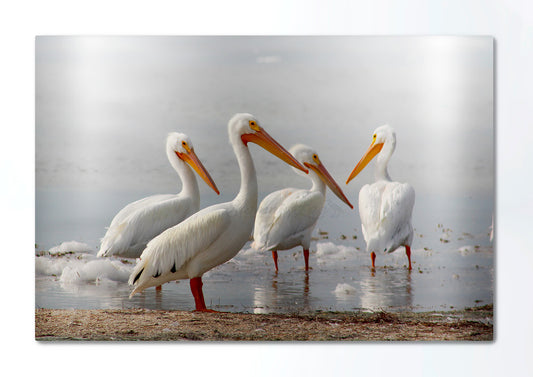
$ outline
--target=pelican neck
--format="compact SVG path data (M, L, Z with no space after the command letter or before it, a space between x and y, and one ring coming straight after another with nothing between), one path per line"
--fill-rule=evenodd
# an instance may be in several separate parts
M308 175L309 179L312 181L312 186L309 191L316 191L320 192L324 195L325 195L326 189L326 185L318 175L318 174L311 169L309 169L309 173Z
M241 183L239 192L233 202L242 206L252 206L255 210L257 207L258 189L256 173L252 157L248 147L240 139L233 144L234 151L237 158L241 177Z
M186 163L180 159L176 155L175 159L170 153L169 155L169 159L174 169L180 178L182 184L182 188L178 195L184 195L189 197L199 205L199 189L195 174L191 167Z
M394 151L395 145L387 140L384 144L382 149L377 156L375 167L375 171L374 175L376 181L384 180L387 181L391 181L391 178L388 172L388 163Z
M376 181L384 180L387 181L391 181L391 178L388 172L387 165L386 161L385 163L381 164L377 163L374 175Z

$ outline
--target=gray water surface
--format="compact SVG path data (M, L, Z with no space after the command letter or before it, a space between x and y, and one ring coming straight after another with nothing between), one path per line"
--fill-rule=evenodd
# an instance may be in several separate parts
M338 207L327 205L314 233L310 259L311 271L304 272L301 247L279 252L279 273L275 272L271 254L254 251L248 243L235 258L205 274L203 278L206 303L209 307L224 311L261 313L327 310L404 310L419 311L456 309L493 303L495 282L494 253L489 237L490 213L484 208L489 204L482 201L465 201L471 205L457 209L450 203L444 205L441 198L437 207L441 207L437 217L443 222L436 222L422 210L415 211L413 224L417 224L412 249L413 271L407 271L407 259L402 248L390 254L378 254L375 272L370 267L370 259L360 232L353 225L357 219L352 211L340 212ZM38 256L54 264L63 264L54 275L38 263L36 283L36 307L53 308L136 308L194 310L194 303L187 280L164 284L162 292L150 289L129 299L130 288L127 284L127 274L117 275L103 268L99 271L87 267L90 262L123 261L126 268L133 268L135 259L97 258L92 254L77 253L60 256ZM99 237L105 232L89 212L91 199L84 212L86 219L73 219L70 226L59 226L57 221L49 223L50 230L43 230L48 238L67 239L67 235L86 234L85 238L78 238L96 251ZM57 193L40 194L49 196L42 202L51 203L61 201L69 207L69 195ZM432 206L422 198L418 198L418 206L428 209ZM473 221L477 217L485 218L484 225ZM78 279L70 277L76 273L82 276Z

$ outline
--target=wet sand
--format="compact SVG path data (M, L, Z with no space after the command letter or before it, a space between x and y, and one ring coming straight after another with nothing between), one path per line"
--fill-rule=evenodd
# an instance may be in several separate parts
M183 311L170 311L139 309L103 310L35 309L35 340L46 341L200 341L493 341L493 305L486 305L481 307L469 308L460 311L415 313L411 312L394 313L386 312L321 312L301 314L202 313Z

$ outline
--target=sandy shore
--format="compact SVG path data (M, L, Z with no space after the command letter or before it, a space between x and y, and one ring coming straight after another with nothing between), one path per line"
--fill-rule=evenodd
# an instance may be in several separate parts
M395 340L408 341L430 340L435 341L493 341L493 305L486 306L451 312L405 313L378 312L374 313L356 312L345 313L335 312L322 312L310 314L259 314L237 313L200 313L181 311L163 311L140 309L114 310L79 310L35 309L35 340L50 341L82 340L105 341L133 340L156 341L274 341L391 341Z

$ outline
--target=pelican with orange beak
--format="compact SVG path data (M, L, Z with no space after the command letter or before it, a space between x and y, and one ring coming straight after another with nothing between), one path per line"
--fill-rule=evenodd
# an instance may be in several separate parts
M168 160L181 179L183 188L179 194L164 194L150 196L130 203L117 213L102 240L100 249L97 255L100 257L117 256L135 258L139 257L149 241L165 230L179 223L199 210L200 202L199 190L195 175L192 169L219 195L219 190L196 154L190 138L186 134L173 132L168 135L166 143L166 151Z
M367 251L371 253L372 268L375 268L376 252L392 252L401 246L405 248L409 264L408 269L412 270L411 259L411 244L413 237L413 228L411 224L411 220L415 199L415 192L412 186L407 183L392 182L387 170L388 163L395 149L396 143L396 134L390 126L385 125L377 128L374 132L370 146L366 152L347 179L346 184L358 175L373 158L377 156L375 168L375 183L367 184L362 187L359 194L359 209L363 235L367 245Z
M304 189L288 188L270 193L260 204L255 222L253 248L263 251L272 251L276 271L278 271L278 250L285 250L302 245L306 272L309 270L309 250L312 232L322 211L325 202L326 186L328 186L337 197L353 209L353 207L321 161L316 151L310 147L302 144L297 144L288 151L303 165L309 169L308 177L312 182L312 187L308 190Z
M307 173L307 169L269 135L260 125L258 120L250 114L241 113L233 116L228 125L229 138L240 167L241 183L239 192L233 201L204 208L179 224L166 230L148 243L130 277L129 282L134 288L130 297L148 287L160 285L171 280L190 279L190 286L195 302L196 311L214 311L206 308L202 287L202 275L211 269L231 259L240 251L251 235L257 209L258 189L256 174L251 154L248 147L249 143L254 143L262 147L287 163Z

